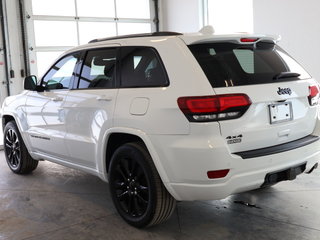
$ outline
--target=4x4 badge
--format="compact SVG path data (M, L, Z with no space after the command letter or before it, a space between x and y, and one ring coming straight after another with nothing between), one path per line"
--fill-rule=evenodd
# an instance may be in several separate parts
M281 88L279 87L277 92L279 95L283 95L287 94L291 95L292 92L290 88Z
M240 135L232 136L230 136L226 137L227 141L227 144L230 144L241 143L243 135L241 133Z

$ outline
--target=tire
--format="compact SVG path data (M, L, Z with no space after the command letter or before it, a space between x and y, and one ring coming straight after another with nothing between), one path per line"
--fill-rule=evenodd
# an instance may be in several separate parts
M128 143L119 147L115 152L112 157L109 169L109 178L110 190L113 201L116 208L119 213L124 220L131 225L138 228L146 227L158 224L168 219L174 211L176 205L176 201L168 192L164 186L149 154L145 147L139 143Z
M19 174L27 174L31 172L36 169L38 165L38 161L34 160L30 155L24 143L20 133L16 124L14 121L9 121L6 125L4 129L4 151L7 163L9 167L14 173Z

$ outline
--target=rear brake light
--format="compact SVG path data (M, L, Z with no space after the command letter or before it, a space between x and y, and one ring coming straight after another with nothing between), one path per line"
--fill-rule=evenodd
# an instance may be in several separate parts
M243 94L226 94L222 95L209 96L193 97L180 97L178 100L178 104L180 109L191 122L205 122L223 120L239 118L244 114L251 104L251 100L247 95Z
M241 38L240 41L245 43L249 43L258 41L260 39L258 38Z
M228 169L223 169L225 170L208 171L207 174L208 178L211 179L223 178L224 177L228 174L230 170Z
M312 107L313 106L318 104L319 96L319 86L317 85L312 85L314 86L309 86L309 95L308 97L309 103Z

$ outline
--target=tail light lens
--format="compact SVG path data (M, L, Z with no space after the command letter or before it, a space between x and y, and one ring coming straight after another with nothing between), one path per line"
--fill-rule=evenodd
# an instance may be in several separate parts
M308 97L309 103L312 107L313 106L318 104L319 96L319 86L317 85L312 85L314 86L309 86L309 95Z
M224 120L233 119L241 117L247 110L251 104L251 100L247 95L243 94L226 94L222 95L209 96L193 97L182 97L178 98L178 105L181 110L185 115L190 122L206 122Z

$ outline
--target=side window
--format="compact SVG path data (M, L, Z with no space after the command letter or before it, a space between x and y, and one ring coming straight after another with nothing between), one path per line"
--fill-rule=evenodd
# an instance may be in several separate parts
M122 47L121 50L121 87L125 88L136 87L162 87L168 85L168 79L161 62L156 52L153 48L147 47Z
M88 51L84 64L82 69L78 87L79 89L90 88L114 88L115 84L116 62L116 55L117 49L113 48L108 49Z
M70 55L65 57L56 63L43 78L42 81L42 86L49 90L52 89L68 89L71 82L74 76L74 72L76 64L78 60L79 54L73 54L75 55Z

